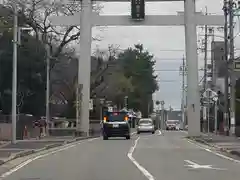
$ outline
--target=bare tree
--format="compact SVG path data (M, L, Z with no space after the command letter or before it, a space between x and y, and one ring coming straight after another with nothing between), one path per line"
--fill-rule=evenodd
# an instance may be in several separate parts
M108 84L108 82L106 82L108 78L105 78L112 72L108 72L111 70L109 68L116 65L113 61L117 59L117 56L119 52L118 48L120 47L115 45L114 45L110 45L109 44L108 49L104 50L96 49L94 54L95 54L96 59L99 61L95 72L92 72L91 77L91 91L90 95L92 96L97 95L97 92L96 92L99 86L101 86L101 91L102 91L107 88Z
M44 40L47 36L47 41L43 42L48 44L50 48L50 53L52 58L57 58L62 52L64 47L69 46L78 41L80 36L80 26L76 26L60 27L52 26L51 22L47 19L52 16L59 16L63 15L67 16L72 15L81 11L81 6L80 1L69 1L68 3L64 3L58 0L13 0L9 1L5 1L5 5L10 5L11 1L15 1L18 5L19 12L19 16L25 23L27 25L33 29L35 33L38 40ZM95 5L94 8L95 11L99 11L102 7ZM93 40L101 40L97 38L93 38Z

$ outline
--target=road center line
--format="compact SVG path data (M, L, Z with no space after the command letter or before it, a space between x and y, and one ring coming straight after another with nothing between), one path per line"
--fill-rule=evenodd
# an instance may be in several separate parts
M135 141L134 144L130 149L127 155L128 157L133 163L143 174L148 180L155 180L155 178L142 166L137 162L133 156L133 153L135 149L140 138L139 136Z

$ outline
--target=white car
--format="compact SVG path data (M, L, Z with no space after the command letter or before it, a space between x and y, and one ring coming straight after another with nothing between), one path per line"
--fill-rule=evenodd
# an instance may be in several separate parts
M140 119L138 125L137 130L137 134L140 134L142 132L151 132L153 134L155 133L155 129L154 124L152 119L148 118L143 118L145 119Z

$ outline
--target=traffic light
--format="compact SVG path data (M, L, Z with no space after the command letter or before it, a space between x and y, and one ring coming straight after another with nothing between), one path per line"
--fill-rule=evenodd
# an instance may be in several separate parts
M132 19L137 20L143 20L145 17L145 0L131 0L131 13Z

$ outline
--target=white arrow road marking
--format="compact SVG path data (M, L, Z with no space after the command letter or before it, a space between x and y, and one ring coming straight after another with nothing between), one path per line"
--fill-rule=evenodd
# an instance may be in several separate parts
M221 168L217 168L211 167L214 165L201 165L189 160L183 160L188 163L188 165L184 165L193 169L205 169L220 170L226 170L228 169Z

